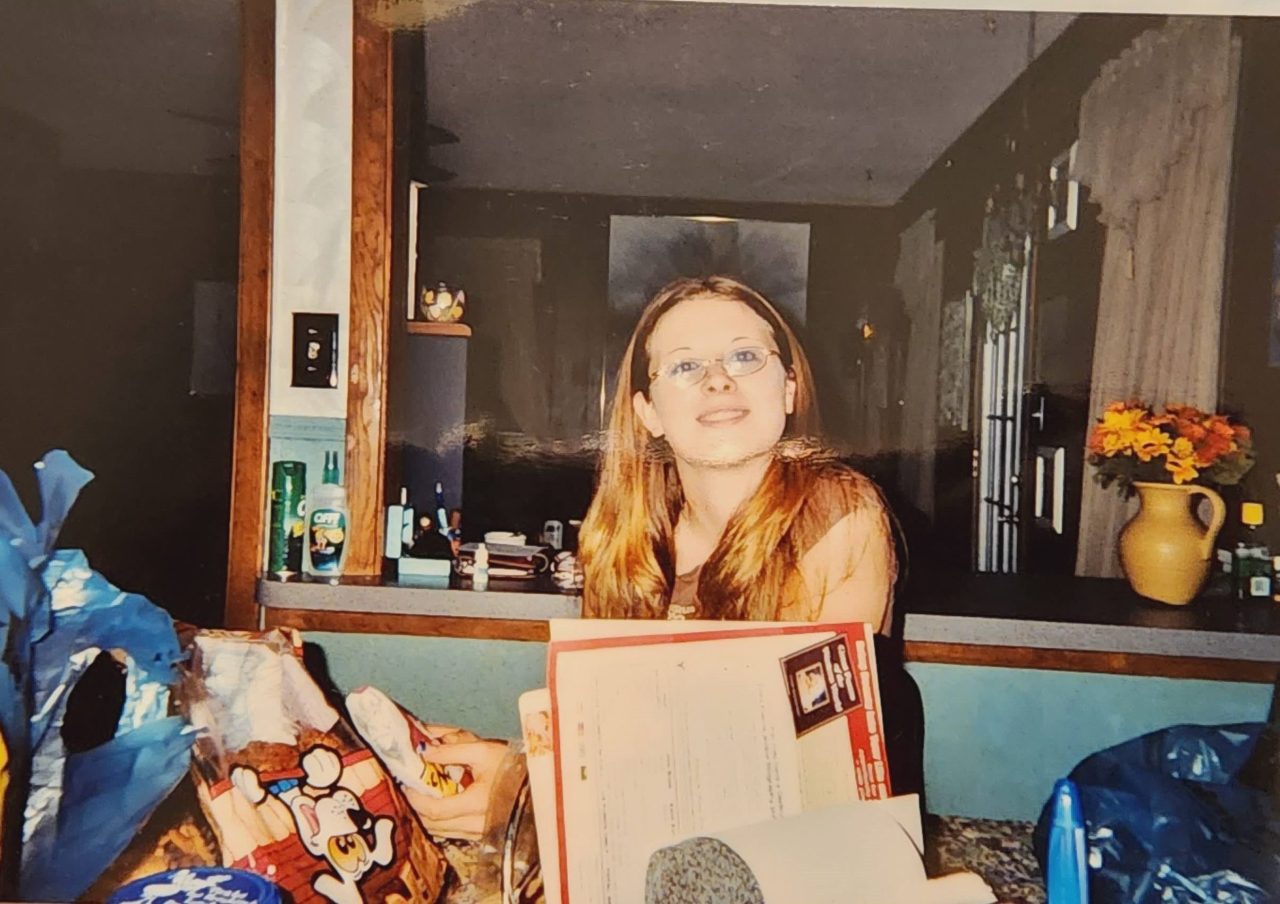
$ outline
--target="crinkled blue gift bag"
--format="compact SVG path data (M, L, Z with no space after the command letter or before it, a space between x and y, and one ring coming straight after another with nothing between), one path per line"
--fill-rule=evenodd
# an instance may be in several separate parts
M1280 814L1275 813L1266 792L1236 781L1265 726L1249 723L1219 726L1180 725L1162 729L1088 756L1069 775L1079 788L1088 833L1090 904L1199 904L1203 902L1249 904L1280 901ZM1044 868L1052 803L1049 799L1039 819L1033 837L1037 857Z
M168 715L170 688L176 684L175 666L182 655L170 616L141 596L121 591L92 569L81 551L53 550L57 532L81 488L93 477L64 452L54 451L37 465L42 505L42 522L35 526L22 507L7 477L0 473L0 539L22 555L0 562L0 592L20 585L25 592L19 618L10 615L5 650L16 650L14 668L0 687L0 729L20 735L30 774L22 836L20 892L28 900L71 900L82 894L126 847L154 809L175 788L188 769L192 739L183 720ZM119 717L108 729L109 738L89 749L68 751L63 736L64 720L77 683L105 655L124 672L124 684ZM23 729L9 723L10 711L26 713Z
M36 466L43 521L37 525L30 519L6 473L0 471L0 727L9 757L9 777L4 800L3 862L0 866L0 894L9 894L15 888L23 825L23 813L29 785L32 744L29 725L33 704L32 663L34 643L48 635L51 625L49 595L41 575L68 509L91 474L77 466L65 452L51 452Z

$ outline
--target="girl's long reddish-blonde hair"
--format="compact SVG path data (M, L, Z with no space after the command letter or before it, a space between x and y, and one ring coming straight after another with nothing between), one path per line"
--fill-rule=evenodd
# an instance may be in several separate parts
M684 495L667 441L652 439L635 413L632 401L635 392L649 393L648 341L659 319L681 302L705 298L742 302L770 327L781 360L796 384L794 407L760 487L732 516L718 544L701 569L697 594L702 619L776 619L784 609L817 618L822 591L805 587L799 571L800 558L831 528L831 505L846 513L880 501L872 482L837 462L816 443L820 428L811 368L798 339L773 306L760 294L735 279L719 276L702 279L680 278L661 289L644 308L620 364L596 491L580 531L579 551L584 573L584 616L618 618L665 618L675 577L674 534ZM823 494L836 493L829 506L808 506L804 504L821 481Z

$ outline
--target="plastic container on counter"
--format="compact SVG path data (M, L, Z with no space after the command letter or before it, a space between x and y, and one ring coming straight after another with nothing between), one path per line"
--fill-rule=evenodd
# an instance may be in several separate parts
M133 881L114 892L105 904L220 904L231 901L247 904L282 904L282 898L277 886L257 874L236 869L209 867L195 867L159 873Z

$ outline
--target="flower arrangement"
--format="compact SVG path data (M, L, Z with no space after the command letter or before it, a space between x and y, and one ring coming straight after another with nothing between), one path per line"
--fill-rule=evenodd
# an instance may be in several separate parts
M1132 494L1133 481L1159 482L1179 484L1204 483L1222 486L1238 484L1255 462L1250 429L1223 414L1209 413L1189 405L1165 405L1163 413L1157 414L1150 405L1139 401L1110 403L1091 432L1087 444L1088 462L1097 469L1095 477L1104 488L1117 483L1126 496Z

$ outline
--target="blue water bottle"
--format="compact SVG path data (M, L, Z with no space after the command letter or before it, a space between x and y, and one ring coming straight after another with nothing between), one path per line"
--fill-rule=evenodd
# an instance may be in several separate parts
M1083 810L1077 786L1070 779L1061 779L1055 785L1053 793L1053 809L1048 838L1046 865L1047 904L1088 904L1088 851Z

